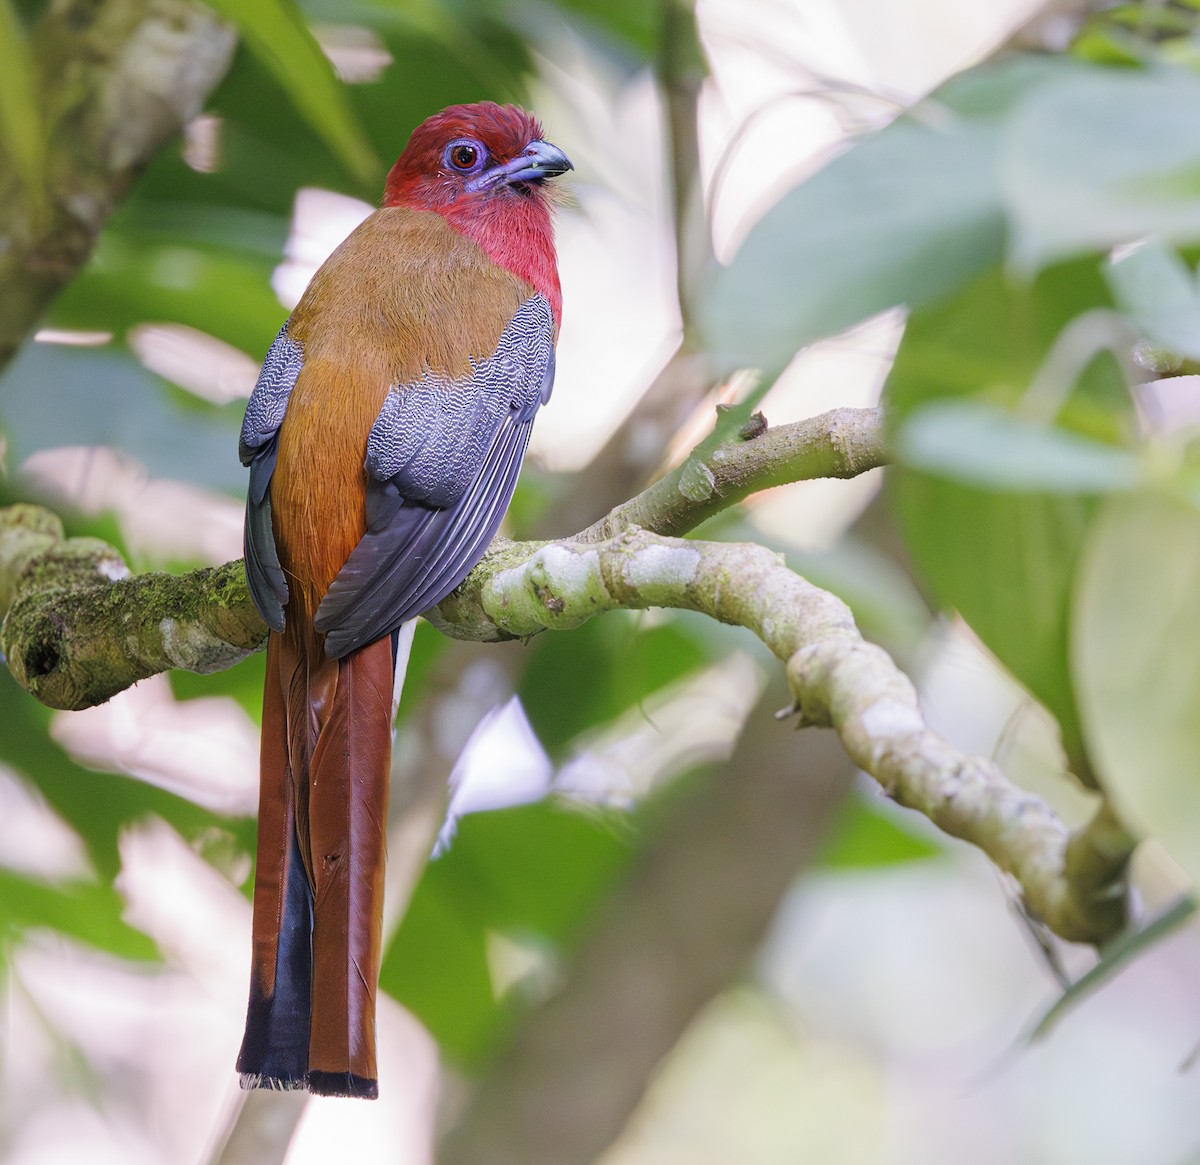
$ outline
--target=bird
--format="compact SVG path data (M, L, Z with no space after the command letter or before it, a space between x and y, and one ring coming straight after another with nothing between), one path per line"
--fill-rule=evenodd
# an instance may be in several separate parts
M400 628L447 597L481 558L509 506L537 412L551 398L562 300L553 233L551 180L574 168L564 152L544 138L537 118L517 106L482 102L447 107L417 126L387 177L381 203L325 261L272 343L246 408L238 452L249 473L244 540L246 576L251 597L267 626L249 1005L237 1067L244 1088L304 1089L323 1095L375 1098L378 1094L375 1007L380 960L386 813Z

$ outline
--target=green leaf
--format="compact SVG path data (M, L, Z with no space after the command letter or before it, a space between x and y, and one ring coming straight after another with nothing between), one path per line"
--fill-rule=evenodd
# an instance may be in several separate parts
M937 399L973 397L1017 410L1064 330L1083 314L1111 307L1107 286L1093 257L1046 269L1031 282L1015 280L1000 265L989 269L955 297L911 314L884 393L893 423L915 410ZM1063 417L1081 432L1107 428L1114 435L1121 430L1110 418L1131 408L1125 378L1110 353L1101 353L1080 370Z
M1089 498L1066 495L992 493L908 471L894 481L906 546L920 575L927 580L940 607L958 611L997 658L1058 719L1068 756L1080 767L1083 757L1068 663L1068 624L1075 565L1096 503Z
M466 1064L483 1057L502 1028L503 1015L494 991L488 965L486 930L462 904L467 888L456 886L442 866L449 854L427 870L407 910L396 939L384 957L379 986L423 1021L446 1053Z
M832 869L856 869L889 865L924 859L942 854L943 850L936 842L907 828L906 819L864 796L855 796L848 799L847 807L825 842L819 865Z
M1078 725L1067 654L1069 618L1076 565L1096 499L1082 493L986 489L900 465L888 480L898 502L901 526L914 568L941 607L958 611L1000 661L1058 719L1065 747L1077 773L1087 781L1089 768ZM955 402L1016 411L1066 329L1080 316L1109 306L1107 287L1094 257L1050 267L1030 283L1015 281L999 267L989 271L953 299L911 315L885 391L890 416L897 426L933 404ZM1075 379L1059 388L1071 394L1060 418L1065 427L1116 442L1132 428L1131 404L1123 375L1111 353L1104 351L1061 374ZM1044 478L1059 472L1054 465L1033 468Z
M286 315L268 283L273 264L269 256L206 245L194 239L153 238L129 232L105 237L92 264L66 291L51 314L55 326L110 330L121 338L130 327L145 322L179 322L213 335L248 353L261 357ZM277 236L263 224L264 241Z
M899 428L892 445L902 463L940 477L985 489L1055 493L1100 493L1133 488L1140 476L1138 461L1132 452L1086 438L1066 429L1040 424L981 401L938 401L916 411Z
M1027 1037L1029 1044L1045 1037L1068 1012L1113 978L1134 959L1184 924L1196 912L1197 902L1189 897L1184 897L1166 909L1144 926L1127 931L1105 947L1102 957L1095 966L1069 987L1042 1017Z
M44 205L45 128L36 83L36 71L22 23L10 0L0 0L0 151L7 156L34 204Z
M124 352L70 348L31 342L25 345L0 382L0 423L8 439L9 457L16 466L36 450L68 445L108 445L131 453L155 476L182 479L239 494L245 491L245 474L236 457L237 428L242 410L240 402L222 409L201 404L186 408L173 400L165 385ZM46 385L54 385L56 409L46 409Z
M1200 577L1200 508L1172 496L1147 491L1106 500L1089 535L1081 564L1072 630L1072 671L1088 748L1102 782L1124 820L1134 828L1156 836L1198 885L1200 881L1200 605L1197 601L1197 581Z
M1174 353L1200 360L1200 288L1195 274L1179 256L1159 239L1149 239L1106 264L1104 270L1107 281L1119 306L1128 314L1142 334Z
M1003 254L1003 221L994 178L995 127L987 121L955 121L943 129L904 119L862 142L785 196L755 225L730 266L717 272L711 295L700 311L706 336L720 367L759 366L775 371L787 363L801 346L843 330L897 304L923 306L952 293Z
M1077 561L1095 500L1066 493L992 491L900 465L888 480L897 502L902 533L915 570L942 609L958 610L995 656L1059 720L1065 747L1078 771L1086 772L1067 658L1069 611ZM999 268L989 271L954 299L911 315L885 391L892 422L899 424L939 402L1016 408L1062 330L1077 316L1107 304L1106 288L1094 259L1048 268L1031 285L1014 282ZM1108 436L1122 431L1130 406L1122 375L1107 353L1084 367L1064 415L1085 428Z
M429 865L402 924L384 959L380 985L423 1020L449 1056L463 1063L475 1063L493 1047L512 1013L512 1001L497 997L488 963L489 937L500 933L527 936L533 944L560 948L570 943L629 858L630 848L603 820L545 802L513 809L469 815L460 822L457 837L447 853Z
M556 0L557 6L566 11L583 16L597 27L613 35L637 53L638 57L646 61L652 60L660 42L661 5L647 3L643 0Z
M1180 69L1161 68L1151 73L1130 70L1095 68L1069 72L1053 84L1037 88L1021 104L1007 127L1000 167L1012 229L1011 256L1022 270L1034 271L1066 256L1100 250L1154 233L1178 243L1200 239L1200 137L1200 78Z
M582 731L611 721L659 689L709 663L711 656L683 622L674 618L646 630L643 616L625 613L592 620L566 635L541 636L534 641L517 690L539 740L553 758L563 758L569 745ZM577 682L581 674L589 677L586 686Z
M287 93L298 110L361 182L373 185L378 181L381 165L329 63L294 4L286 0L208 0L214 9L237 26L251 51L264 63Z
M1146 47L1123 30L1097 28L1084 30L1071 46L1072 54L1082 60L1105 66L1137 66L1145 63Z
M1002 257L1005 247L1005 216L996 162L1004 123L1013 107L1031 91L1085 67L1061 58L1016 57L957 76L912 113L855 145L780 200L753 228L729 267L717 272L700 316L717 363L728 367L757 366L777 372L803 345L841 331L897 304L917 308L943 300Z
M25 877L10 870L0 869L0 929L19 934L30 929L51 929L123 958L149 960L157 958L157 949L151 939L122 921L123 901L110 885L83 881L54 884Z

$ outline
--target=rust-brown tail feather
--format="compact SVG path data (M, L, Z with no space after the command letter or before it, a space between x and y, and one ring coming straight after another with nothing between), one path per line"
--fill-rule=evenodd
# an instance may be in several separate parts
M375 999L381 956L381 910L384 876L388 779L390 764L393 658L391 640L386 638L360 648L334 663L338 673L336 692L312 756L309 789L309 823L314 893L312 1033L310 1043L309 1088L327 1095L376 1096Z
M271 635L264 706L258 872L255 886L254 957L247 1027L239 1064L244 1086L305 1087L323 1095L376 1096L375 991L379 968L394 663L389 638L369 644L338 661L325 658L319 638L295 633Z
M268 641L261 741L258 852L254 892L250 997L244 1038L237 1064L243 1087L304 1088L307 1076L311 1001L311 893L297 834L295 784L289 757L287 701L296 667L295 653L281 636L271 634Z

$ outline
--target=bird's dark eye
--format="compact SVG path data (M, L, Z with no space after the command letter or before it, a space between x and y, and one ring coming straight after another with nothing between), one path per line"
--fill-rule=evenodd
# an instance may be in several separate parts
M484 154L483 147L476 142L468 140L461 140L450 143L446 148L445 157L447 162L453 169L466 173L472 173L481 167Z

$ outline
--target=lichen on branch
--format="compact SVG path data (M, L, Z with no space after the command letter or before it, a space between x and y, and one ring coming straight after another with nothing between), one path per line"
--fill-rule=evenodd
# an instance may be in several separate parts
M174 667L205 674L228 668L265 643L266 629L250 601L241 560L216 568L204 568L179 577L157 572L132 576L117 551L95 538L65 538L59 518L38 506L16 505L0 511L0 648L15 679L42 702L54 708L77 709L99 704L138 681Z
M668 607L690 609L753 631L784 664L800 722L835 727L852 759L896 801L925 815L944 832L976 845L1017 882L1029 911L1067 940L1100 943L1125 925L1124 873L1129 853L1083 855L1094 835L1089 826L1072 835L1046 802L1016 787L992 762L964 755L926 727L913 686L882 648L863 640L845 603L796 575L771 552L761 546L671 539L633 528L602 544L549 543L530 555L513 544L482 564L434 618L449 633L466 629L476 638L527 636L542 628L568 629L605 610ZM1074 876L1067 878L1069 852Z

